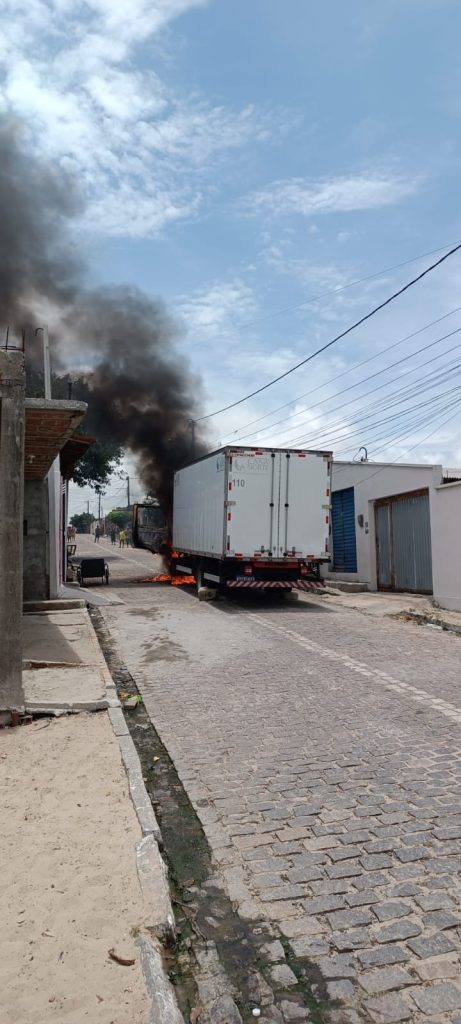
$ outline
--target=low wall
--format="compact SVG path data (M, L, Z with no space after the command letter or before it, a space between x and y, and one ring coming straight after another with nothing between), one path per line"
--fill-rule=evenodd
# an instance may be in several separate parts
M431 496L431 521L433 572L433 589L434 601L443 608L454 610L461 610L461 480L456 482L436 487Z

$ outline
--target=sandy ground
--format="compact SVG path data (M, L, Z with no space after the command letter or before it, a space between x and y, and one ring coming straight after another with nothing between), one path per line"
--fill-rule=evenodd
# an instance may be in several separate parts
M118 745L105 712L35 722L15 730L0 730L0 797L2 812L0 835L0 861L2 869L0 960L1 1024L45 1024L50 1021L78 1024L87 1020L94 1024L147 1024L150 1004L144 985L134 936L143 926L144 909L136 869L134 845L142 836L129 798L126 778L121 763ZM126 959L136 957L135 966L121 966L111 960L107 951L112 948Z
M379 618L391 615L398 615L411 611L437 621L461 627L461 612L452 611L434 606L430 598L422 595L378 592L348 593L338 591L323 596L317 600L326 601L330 604L360 611L367 615ZM326 581L327 585L331 585L333 581ZM313 600L310 595L304 599Z

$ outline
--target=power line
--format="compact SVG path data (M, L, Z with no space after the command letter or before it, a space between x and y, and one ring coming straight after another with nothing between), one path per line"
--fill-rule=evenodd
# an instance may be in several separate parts
M353 287L377 278L384 274L393 272L419 260L436 254L458 243L447 243L447 244L376 272L338 287L333 287L328 289L316 296L312 296L303 301L281 309L272 312L265 315L243 323L236 326L237 331L243 330L284 314L295 311L305 306L319 301L323 298L333 294L338 294Z
M452 421L458 414L458 408L456 411L446 419L437 425L431 432L393 460L358 482L354 483L354 487L360 486L367 481L385 470L390 465L396 464L399 460L407 455L423 444L441 427ZM344 471L349 467L339 467L336 471L336 475Z
M411 353L353 384L324 398L309 407L309 412L349 391L362 385L391 369L436 346L461 331L460 327ZM414 367L397 377L385 382L376 388L362 394L341 405L342 409L364 397L391 384L395 380L412 373ZM245 435L238 440L243 440L256 435L260 436L278 426L287 422L287 417L258 430ZM460 346L454 346L425 363L419 364L422 366L441 358ZM291 431L297 431L308 419L292 425ZM301 410L296 416L302 415L308 410Z
M409 375L413 373L415 369L419 369L429 365L441 358L460 348L460 344L457 344L444 352L425 361L417 367L412 367L408 370L389 380L343 403L339 406L329 410L327 415L330 415L338 410L342 410L383 389ZM387 408L386 403L392 398L397 395L412 391L417 384L425 382L429 377L426 375L413 381L402 388L383 397L382 401ZM290 434L295 433L305 424L310 422L308 418L290 428ZM446 370L440 370L436 376L429 375L431 381L435 384L437 377L446 372ZM314 409L322 405L324 403L320 402L310 408ZM335 398L345 392L339 392L335 395L330 396L330 398ZM297 443L299 436L297 433L292 443ZM433 345L430 345L419 351L425 351ZM395 366L405 360L401 360L391 366ZM359 383L364 383L373 377L370 377ZM454 333L459 333L461 328L458 328Z
M412 435L417 429L423 427L427 422L427 416L422 416L415 422L402 434L395 435L391 438L386 438L386 443L377 449L373 449L373 459L377 455L389 449L390 445L394 445L401 441L405 438ZM460 404L460 396L453 398L450 402L441 405L436 413L432 415L431 419L437 419L447 411L453 408L457 410Z
M236 401L211 413L199 417L195 422L202 422L240 405L251 398L261 393L288 376L330 348L340 340L374 316L378 312L387 306L421 280L455 253L461 249L461 242L447 253L394 293L349 327L323 346L271 381Z
M431 406L431 418L441 414L454 406L458 405L460 400L459 393L461 386L446 393L451 395L448 401L440 401L440 397L435 403L431 400L413 408L412 412L419 408L417 416L410 416L405 425L401 423L400 428L395 425L394 430L399 430L398 434L389 434L389 425L383 433L374 434L367 432L374 427L366 428L360 427L343 438L343 440L355 437L363 440L367 448L373 450L373 458L378 452L386 450L390 443L394 443L406 437L427 423L427 406ZM335 458L340 457L351 451L352 444L348 443L344 448L334 449ZM408 414L400 412L398 415L388 419L398 421ZM373 445L382 441L386 442L381 448L373 449ZM353 445L354 450L358 444L356 439ZM379 431L380 425L374 424ZM400 433L403 426L405 427L404 432ZM442 398L447 397L443 394Z
M433 408L435 402L448 396L458 390L459 386L424 399L424 401L403 409L373 423L376 416L391 409L405 401L411 396L405 395L372 413L358 414L350 423L338 423L328 427L321 427L312 434L296 438L291 444L314 445L321 442L323 447L327 442L333 445L336 440L340 443L349 437L362 433L364 429L373 430L402 417L410 415L420 409ZM418 389L422 392L440 384L442 380L437 380L434 385L430 384L426 388ZM352 429L362 422L371 421L367 426L359 427ZM352 432L348 435L343 432L350 428ZM282 443L287 446L291 443L287 441ZM456 368L461 370L461 362Z
M245 439L252 436L260 431L255 431L248 434L241 434L242 431L297 403L303 399L312 395L345 376L353 372L384 354L389 352L400 345L424 332L460 310L461 305L425 325L358 363L346 369L323 383L282 405L232 431L225 434L224 437L234 437L235 433L239 435L234 441Z

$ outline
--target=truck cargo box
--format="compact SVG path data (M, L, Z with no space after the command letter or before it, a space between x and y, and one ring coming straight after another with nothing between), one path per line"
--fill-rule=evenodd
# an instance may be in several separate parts
M174 482L173 547L176 551L218 560L265 558L275 562L292 559L314 561L329 560L329 527L331 452L272 448L230 446L221 449L176 472Z

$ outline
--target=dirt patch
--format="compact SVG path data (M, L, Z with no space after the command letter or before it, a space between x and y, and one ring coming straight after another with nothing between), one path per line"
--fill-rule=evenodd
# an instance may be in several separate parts
M188 654L181 645L169 640L162 640L154 646L155 641L151 644L147 644L143 645L145 650L142 661L147 664L159 661L167 661L171 662L188 660Z
M159 615L159 610L152 607L146 608L141 608L135 607L127 609L127 613L130 615L135 615L136 617L140 617L148 619L154 619Z
M388 617L397 620L414 623L415 625L424 626L454 633L461 637L461 624L455 623L447 620L443 615L436 610L430 613L425 613L408 610L388 615Z
M134 847L141 834L129 796L118 746L106 714L95 715L84 714L37 722L20 729L0 731L0 790L2 809L0 852L2 867L2 925L0 941L0 983L3 1024L46 1024L47 1020L78 1024L87 1019L94 1024L148 1024L150 1003L144 984L134 935L144 927L144 908L136 872ZM121 966L110 958L108 951L113 948L124 958L136 960L133 966Z

